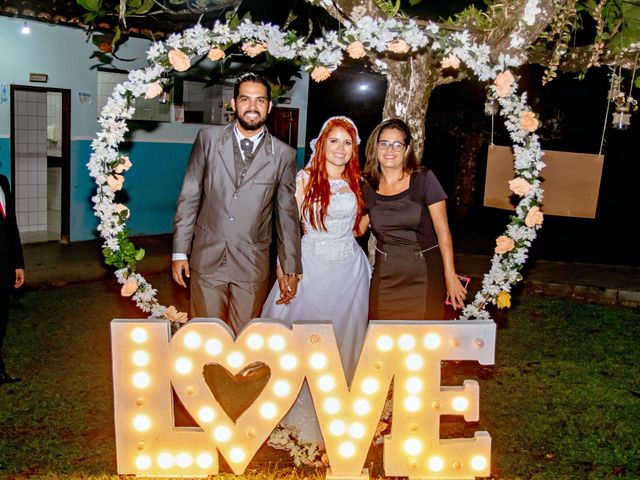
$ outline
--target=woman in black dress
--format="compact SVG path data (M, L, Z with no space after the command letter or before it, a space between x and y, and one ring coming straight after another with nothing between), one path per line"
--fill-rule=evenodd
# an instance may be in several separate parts
M433 172L419 168L413 149L410 130L402 120L392 119L383 122L374 129L367 142L364 172L370 184L364 187L365 201L372 231L376 239L376 255L370 290L369 319L429 319L433 320L444 319L445 303L447 296L454 308L461 308L466 297L466 290L456 275L451 236L448 224L445 201L447 197Z

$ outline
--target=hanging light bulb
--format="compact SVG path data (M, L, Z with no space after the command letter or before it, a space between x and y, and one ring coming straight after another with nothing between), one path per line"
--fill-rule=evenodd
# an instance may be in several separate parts
M613 128L620 130L626 130L630 124L630 119L631 117L629 105L625 103L625 104L617 106L612 116L612 124Z
M30 33L30 28L27 22L25 21L22 25L20 29L20 32L25 35L31 34Z
M636 54L629 91L626 96L622 89L622 76L621 67L618 73L614 72L611 76L611 88L609 92L610 99L615 105L615 110L612 116L612 127L619 130L627 130L630 124L631 116L631 110L637 110L637 101L633 98L632 93L638 62L638 54Z

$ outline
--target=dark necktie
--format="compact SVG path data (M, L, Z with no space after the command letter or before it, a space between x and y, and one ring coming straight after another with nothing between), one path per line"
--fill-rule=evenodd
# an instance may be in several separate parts
M246 138L245 138L240 141L240 146L242 151L244 155L244 159L247 160L251 159L253 155L253 150L254 146L252 141Z

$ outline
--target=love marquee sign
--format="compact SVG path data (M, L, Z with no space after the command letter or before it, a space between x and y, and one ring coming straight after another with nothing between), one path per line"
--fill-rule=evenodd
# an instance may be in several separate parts
M439 439L440 415L462 415L467 422L479 419L479 384L467 379L462 386L441 386L441 360L472 360L484 365L494 363L496 326L491 320L459 321L370 321L351 387L346 380L331 322L296 323L290 328L271 319L255 319L236 338L228 326L219 319L195 318L171 336L170 323L156 320L112 320L111 327L118 473L141 476L206 477L219 472L218 454L222 455L235 474L242 474L255 454L294 403L304 380L308 382L329 461L326 477L330 479L368 479L368 472L363 467L383 409L389 388L393 381L392 431L384 439L384 475L424 479L469 479L490 474L491 438L487 432L475 432L474 438ZM268 380L253 403L235 421L230 418L210 389L203 375L204 366L216 364L235 375L256 361L264 364L271 370ZM175 427L172 388L199 426Z

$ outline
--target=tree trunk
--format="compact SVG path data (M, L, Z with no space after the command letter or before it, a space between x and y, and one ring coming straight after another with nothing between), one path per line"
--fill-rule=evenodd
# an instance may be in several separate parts
M398 60L387 58L383 59L388 68L380 72L386 76L388 84L383 111L383 118L387 119L392 117L399 118L405 121L411 130L414 142L413 147L419 162L422 157L426 135L425 130L425 119L430 95L436 86L439 75L439 69L434 67L434 62L429 53L422 53L406 59Z

